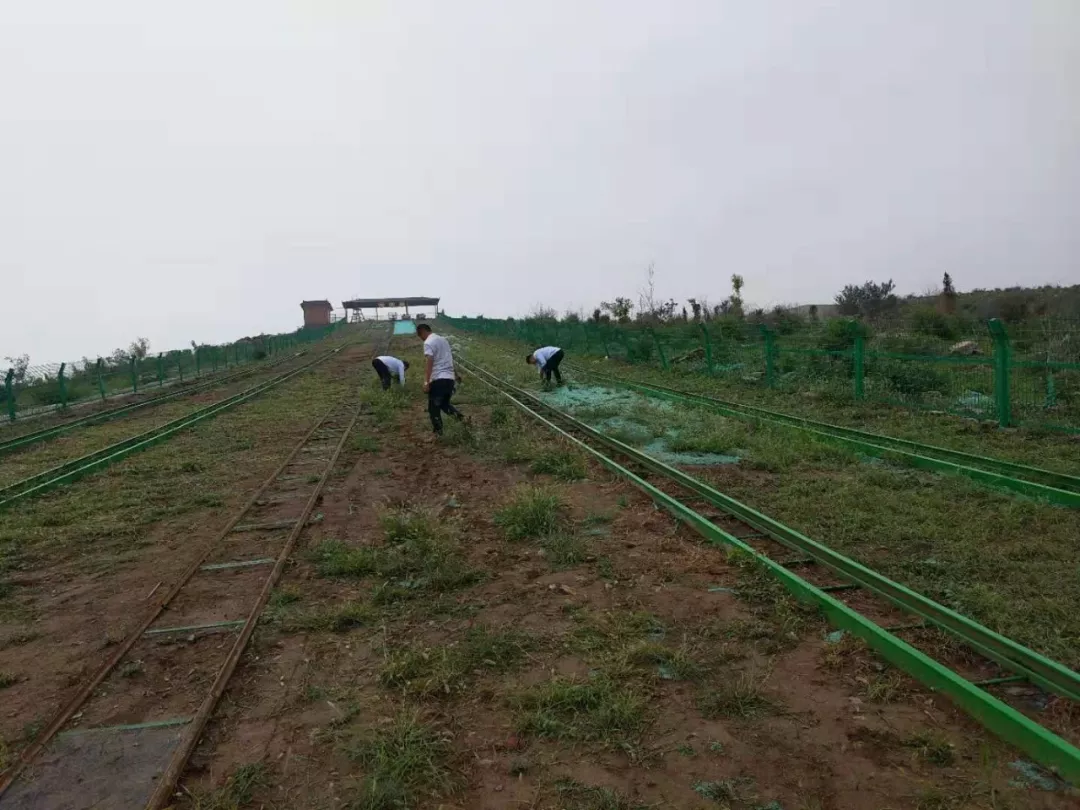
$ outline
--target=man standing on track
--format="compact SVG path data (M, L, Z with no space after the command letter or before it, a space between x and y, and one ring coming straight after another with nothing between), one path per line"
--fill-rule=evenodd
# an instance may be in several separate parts
M562 349L558 347L548 346L537 349L526 357L527 363L536 365L540 374L546 383L550 384L553 373L557 384L561 386L562 380L559 367L565 355Z
M396 375L400 385L405 385L405 370L409 368L409 363L392 356L379 356L372 360L372 365L380 380L383 390L389 390L392 382L392 376Z
M443 430L442 413L454 416L460 420L464 417L451 403L457 377L455 372L451 348L448 342L445 338L434 333L428 324L422 323L416 327L417 336L424 342L423 350L425 357L424 391L428 393L428 410L433 430L436 435L441 435Z

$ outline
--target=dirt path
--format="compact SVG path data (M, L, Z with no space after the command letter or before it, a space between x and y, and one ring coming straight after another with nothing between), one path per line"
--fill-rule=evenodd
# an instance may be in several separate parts
M430 445L419 391L402 400L400 411L388 404L361 424L352 453L322 504L325 521L312 529L273 600L260 633L185 777L181 802L190 807L357 808L739 808L823 810L1070 807L1075 800L1060 791L1023 787L1024 776L1010 764L1020 759L945 702L925 692L789 600L767 579L734 565L625 485L562 448L481 391L469 390L460 398L473 423L470 433L449 429L446 441Z

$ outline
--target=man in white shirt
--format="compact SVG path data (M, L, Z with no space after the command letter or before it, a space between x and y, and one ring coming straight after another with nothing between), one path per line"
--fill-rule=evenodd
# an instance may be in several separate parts
M409 368L409 363L392 356L378 356L372 362L373 367L379 377L383 390L388 390L391 386L393 374L397 376L400 385L405 385L405 370Z
M458 377L455 372L451 347L446 339L432 332L431 327L425 323L417 325L416 334L424 342L423 350L425 357L424 391L428 393L428 412L435 435L442 435L443 425L441 414L446 413L462 420L463 415L450 403Z
M559 366L564 358L564 352L560 347L546 346L538 349L526 356L527 363L536 365L541 376L546 383L550 384L553 373L557 384L561 386L562 382Z

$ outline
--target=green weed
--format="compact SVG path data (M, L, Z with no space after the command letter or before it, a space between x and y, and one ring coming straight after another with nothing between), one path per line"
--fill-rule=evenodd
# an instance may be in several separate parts
M415 695L426 696L451 695L462 691L478 676L484 673L500 673L510 671L521 664L527 652L534 645L529 637L514 631L496 631L481 626L470 629L458 644L432 648L417 646L389 652L379 675L383 686Z
M548 474L562 481L570 482L587 479L587 467L584 460L580 454L567 449L547 449L533 459L531 466L532 472L539 474Z
M588 554L587 546L583 538L567 531L561 531L544 538L541 544L545 552L546 558L554 568L565 568L577 566L586 561Z
M346 747L346 753L364 772L357 797L350 804L351 810L399 810L416 807L454 792L461 785L461 779L454 767L452 737L423 722L414 714L402 713L388 726L369 732L352 740Z
M4 672L0 671L0 690L12 686L18 682L18 677L14 674L10 672Z
M263 763L255 763L239 767L229 778L222 788L209 794L194 797L194 810L238 810L251 802L256 789L267 785L267 769Z
M565 502L560 494L547 488L525 485L517 488L504 506L495 513L495 523L501 527L508 540L517 541L533 538L542 538L553 534L565 524Z
M763 678L751 672L742 672L717 684L699 697L698 707L704 717L711 719L726 717L744 720L749 720L776 713L778 709L777 705L763 693Z
M558 740L597 742L612 746L624 745L639 735L646 724L644 699L626 687L602 676L585 681L557 678L534 687L518 695L513 701L517 716L517 725L520 733Z

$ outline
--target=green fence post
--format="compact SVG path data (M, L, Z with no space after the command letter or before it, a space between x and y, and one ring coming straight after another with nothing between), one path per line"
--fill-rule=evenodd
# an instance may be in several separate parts
M853 337L853 373L854 397L856 401L862 401L865 397L864 383L865 379L865 334L861 323L852 320L850 327Z
M201 377L200 353L201 349L197 346L194 351L195 369L195 374L196 378Z
M217 369L218 357L218 349L215 347L211 347L210 351L212 367L212 372L216 373Z
M710 376L714 374L714 365L711 341L711 337L705 323L699 324L703 339L703 345L706 359L707 369Z
M162 387L164 378L164 365L163 356L160 352L157 359L157 371L158 381L159 387Z
M130 374L132 385L132 394L137 393L138 387L138 379L137 358L133 356L130 361Z
M178 355L177 360L178 378L181 385L184 381L182 363L183 354L182 353Z
M15 373L13 368L9 368L5 377L5 393L8 409L9 420L13 422L16 420L15 399L13 382Z
M669 370L668 362L662 345L658 337L653 329L649 327L648 331L652 338L657 350L663 370Z
M767 386L771 388L775 386L775 356L774 333L766 324L760 324L759 327L762 335L765 364L765 377Z
M106 398L105 386L103 379L103 362L102 358L98 358L96 364L98 391L103 402Z
M62 363L58 373L58 381L60 393L60 406L61 410L66 410L68 402L67 401L67 389L65 373L66 367L66 363Z
M988 326L993 340L994 350L994 389L998 419L1000 427L1009 427L1011 423L1011 383L1010 379L1011 365L1011 345L1003 323L997 318L988 320Z

